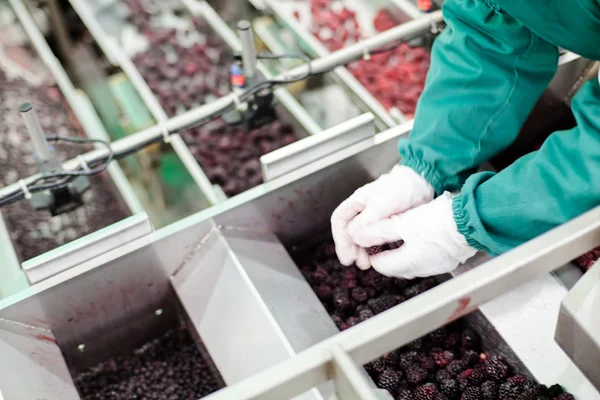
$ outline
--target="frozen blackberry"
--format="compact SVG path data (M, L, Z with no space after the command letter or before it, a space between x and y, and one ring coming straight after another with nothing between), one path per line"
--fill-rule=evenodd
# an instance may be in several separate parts
M396 394L399 388L402 378L401 374L393 370L384 370L379 376L377 380L377 387L388 390L391 394Z
M391 368L397 368L399 364L400 356L401 354L399 350L395 350L390 352L383 355L382 359L387 366Z
M442 327L432 332L427 335L427 339L430 340L433 345L437 347L438 346L442 346L444 343L448 338L448 332L446 328Z
M482 395L483 400L498 400L498 385L496 382L492 381L486 381L481 385Z
M438 393L437 395L436 393L436 396L434 400L449 400L449 398L443 394L442 393Z
M436 371L437 366L433 356L423 355L421 358L421 366L426 370L431 373Z
M383 360L381 359L377 359L370 362L365 365L365 368L371 377L375 378L379 376L380 374L386 370L386 366Z
M512 382L506 382L499 385L499 395L500 399L510 398L515 399L517 398L522 391L522 387Z
M468 387L463 393L461 397L461 400L483 400L481 388L477 387Z
M575 400L574 396L572 394L568 393L563 393L553 399L556 400Z
M413 350L412 350L401 353L399 357L399 366L405 369L415 364L420 356L418 352Z
M490 379L500 382L504 381L508 375L509 371L509 367L504 358L500 356L491 356L486 359L485 364L487 373Z
M396 304L395 300L394 300L393 296L389 295L383 295L377 298L368 300L367 304L373 311L376 315L381 313L395 306Z
M332 280L330 275L322 266L318 266L313 272L311 275L312 280L315 284L319 285L324 284L330 284Z
M432 383L428 383L423 385L416 388L414 392L414 396L415 400L434 400L439 391L436 385Z
M443 369L440 370L436 372L436 380L437 382L441 382L445 380L451 380L454 378L453 377L447 370Z
M433 352L433 357L437 366L441 368L445 368L448 364L454 360L455 356L453 352L448 350L442 350L444 351Z
M518 374L508 378L508 380L506 381L514 383L520 386L523 386L528 380L524 375Z
M467 369L459 374L456 379L459 384L459 388L464 391L468 387L478 386L482 384L486 380L486 376L484 372L480 370L476 369Z
M367 308L360 311L359 310L358 317L359 321L362 322L367 320L375 315L371 309Z
M440 392L442 393L450 399L453 400L457 398L460 394L460 391L459 386L457 381L453 379L448 379L440 382L439 385Z
M453 377L457 376L459 373L463 372L466 368L466 366L463 361L459 360L455 360L451 362L450 362L446 369Z
M431 277L429 277L421 280L418 284L419 288L424 292L434 287L438 284L435 278Z
M352 289L352 291L351 295L353 299L360 303L365 303L368 299L368 294L366 290L364 288L360 287L356 287Z
M396 398L396 400L414 400L414 396L412 391L406 388L404 389L400 389Z
M417 385L421 384L425 382L428 376L428 374L426 370L420 366L416 365L412 365L405 369L406 380L413 385Z
M461 345L464 350L473 350L478 351L480 347L480 339L477 333L473 330L469 328L465 328L461 334Z
M480 360L480 353L478 353L472 350L465 350L462 356L461 360L468 366L472 367L476 365Z

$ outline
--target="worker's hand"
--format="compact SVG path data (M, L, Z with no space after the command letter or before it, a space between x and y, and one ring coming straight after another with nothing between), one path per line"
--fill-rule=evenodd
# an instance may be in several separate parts
M335 242L337 255L342 264L348 266L355 262L360 269L368 269L371 265L366 251L358 246L350 237L350 233L354 231L360 231L362 227L372 223L404 212L410 209L431 201L434 196L434 189L425 179L410 168L405 166L395 166L389 173L382 176L375 181L360 188L337 208L332 215L331 220L333 238Z
M469 245L463 235L459 233L453 216L452 205L452 197L448 192L428 204L422 205L406 212L368 225L354 232L351 237L354 243L365 248L404 240L404 244L398 249L385 251L381 253L370 256L369 261L375 270L387 276L410 279L417 277L423 277L450 272L475 254L477 250Z

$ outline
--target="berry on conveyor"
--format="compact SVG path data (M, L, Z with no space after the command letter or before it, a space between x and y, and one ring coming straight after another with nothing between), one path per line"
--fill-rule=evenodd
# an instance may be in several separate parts
M523 390L522 387L514 383L510 382L505 382L499 385L499 395L500 399L512 398L516 399Z
M468 387L478 386L484 382L487 378L485 373L479 369L467 369L459 374L456 379L459 384L460 389L463 390Z
M421 384L425 382L428 376L428 374L426 370L420 366L416 365L412 365L408 367L404 371L406 378L407 382L413 385L417 385Z
M382 295L380 297L368 300L367 303L376 315L377 314L381 313L395 306L396 305L396 301L392 295Z
M94 366L79 374L74 380L82 400L114 399L121 400L136 398L143 394L143 398L152 399L194 399L208 395L224 386L222 379L215 371L211 360L204 359L194 341L185 329L177 328L142 346L129 355L117 357Z
M520 386L522 386L529 380L524 375L518 374L508 378L507 382L508 381L514 383Z
M405 369L411 367L409 366L415 365L418 360L420 356L419 352L418 352L414 350L409 350L401 353L399 357L399 365L400 367Z
M503 357L494 355L486 359L485 363L486 367L486 371L489 377L493 380L499 382L504 381L507 377L509 373L509 367L506 361Z
M366 251L369 256L372 256L386 251L393 250L400 248L404 243L404 242L405 241L401 240L399 241L388 243L386 243L382 245L366 248Z
M481 388L477 387L468 387L463 393L461 397L461 400L483 400Z
M553 386L548 387L545 394L550 397L557 397L562 394L563 394L564 390L563 389L560 385L556 384L552 385Z
M376 378L388 368L385 362L380 358L372 361L366 364L365 368L369 374L372 378Z
M439 391L436 385L432 383L428 383L423 385L416 388L414 394L415 400L434 400Z
M441 369L437 371L436 376L436 380L437 382L441 382L445 380L451 380L454 378L453 377L448 371L444 369Z
M446 350L440 350L442 351L437 351L433 353L433 357L435 362L437 366L441 368L445 368L448 364L454 360L455 356L455 355L452 351Z
M467 367L463 361L459 360L455 360L451 362L447 366L446 370L454 377L455 377L466 369Z
M402 379L402 375L398 372L390 369L387 369L380 374L376 382L377 386L380 388L388 390L390 393L395 394L397 391Z
M450 400L457 399L461 393L459 387L458 382L453 379L442 380L439 384L440 392L447 396Z
M497 400L498 398L498 385L496 382L492 381L485 381L481 386L482 396L483 400Z
M438 400L480 399L485 400L529 400L518 395L531 396L536 392L534 400L553 400L563 392L559 385L552 388L554 395L549 395L546 387L519 375L512 376L509 381L510 368L503 357L482 353L480 336L460 319L413 341L365 365L365 369L377 385L388 390L396 396L396 400L414 400L420 398ZM435 279L402 280L384 277L372 269L366 271L341 266L337 260L333 244L329 241L318 246L312 251L298 253L297 264L340 329L344 330L427 290L436 284ZM321 288L323 279L330 283L331 295L324 297ZM366 293L368 297L365 302L362 297ZM501 384L503 393L505 397L500 396ZM565 396L564 400L573 400ZM329 281L324 272L329 275Z
M412 391L410 389L404 388L405 389L400 389L396 398L396 400L415 400L415 398Z

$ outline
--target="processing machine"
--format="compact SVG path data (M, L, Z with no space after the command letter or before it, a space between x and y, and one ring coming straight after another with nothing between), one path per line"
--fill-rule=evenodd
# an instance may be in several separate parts
M389 53L421 60L410 85L421 85L420 68L426 68L428 45L444 24L435 3L424 11L408 0L378 1L354 13L359 1L348 1L326 14L327 1L254 0L238 9L221 2L190 0L180 2L74 0L41 4L11 0L1 6L18 28L18 41L2 47L4 53L28 46L34 56L25 73L20 68L0 81L32 105L3 110L22 135L33 135L26 153L30 162L0 187L0 213L0 356L0 399L186 398L229 399L388 399L444 393L445 398L483 395L483 390L524 395L526 386L543 384L547 398L600 400L600 325L594 313L600 288L600 265L584 272L570 262L600 244L600 208L591 211L495 259L480 253L452 274L407 282L340 267L332 250L328 219L337 205L359 187L383 174L399 161L396 142L410 133L414 99L409 88L388 99L365 74L371 62L391 62ZM570 53L562 54L559 73L535 108L516 145L484 168L500 168L562 124L569 124L568 101L584 77L594 73L593 64ZM44 138L63 135L80 137L88 147L50 149ZM329 36L331 14L351 31L342 45ZM344 108L328 114L316 99L333 95ZM71 172L84 179L59 188L51 175ZM10 82L43 88L47 96L29 98L40 90L17 92ZM79 57L71 65L63 55L67 40ZM48 33L63 18L74 31ZM219 66L210 78L197 66L207 62ZM53 132L52 114L70 113ZM54 23L44 25L35 6L40 6ZM486 376L477 381L478 366L483 366ZM364 15L379 22L370 25L362 20ZM102 174L83 174L101 166ZM255 152L239 155L250 144ZM42 181L50 186L32 190Z

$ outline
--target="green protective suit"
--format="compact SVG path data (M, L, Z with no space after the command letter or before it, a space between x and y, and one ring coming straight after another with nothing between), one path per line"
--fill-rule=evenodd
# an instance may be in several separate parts
M600 1L589 0L447 0L443 8L447 27L435 42L432 51L432 61L425 88L416 111L414 127L409 139L400 142L401 162L422 174L438 192L462 190L453 203L454 218L460 231L474 247L494 255L504 252L600 204L600 92L597 78L586 83L573 100L572 107L578 124L576 128L552 134L538 151L526 155L500 173L485 172L473 174L475 168L509 146L515 138L534 105L556 72L559 46L592 59L600 60Z

